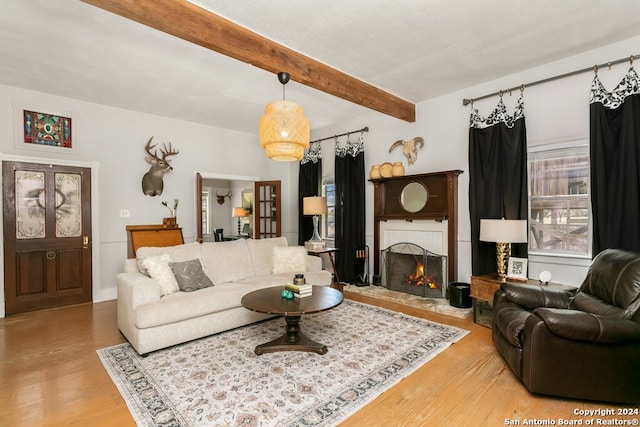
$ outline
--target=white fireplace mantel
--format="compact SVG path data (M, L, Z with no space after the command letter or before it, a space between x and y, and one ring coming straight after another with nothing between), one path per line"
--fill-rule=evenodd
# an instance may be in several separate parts
M380 248L383 250L394 244L406 242L415 244L433 253L448 256L448 221L422 220L409 221L399 220L390 220L380 223Z

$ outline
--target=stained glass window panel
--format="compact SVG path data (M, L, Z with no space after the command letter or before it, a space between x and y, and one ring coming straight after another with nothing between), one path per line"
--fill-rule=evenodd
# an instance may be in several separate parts
M23 112L23 121L24 143L66 148L72 148L72 120L70 117L25 110Z

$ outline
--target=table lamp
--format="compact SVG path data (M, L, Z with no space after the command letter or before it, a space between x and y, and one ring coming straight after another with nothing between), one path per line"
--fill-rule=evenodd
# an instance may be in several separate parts
M492 242L496 242L496 251L497 271L502 281L506 281L506 267L511 251L511 243L527 243L527 220L485 219L480 219L480 241Z
M238 218L237 231L237 235L240 236L241 230L241 218L248 216L248 212L245 208L239 207L234 207L233 210L232 216Z
M313 235L309 241L305 242L305 247L308 249L323 249L325 246L325 241L321 239L318 228L319 216L327 213L327 202L325 197L314 196L312 197L303 197L303 215L313 215L313 220L314 230Z

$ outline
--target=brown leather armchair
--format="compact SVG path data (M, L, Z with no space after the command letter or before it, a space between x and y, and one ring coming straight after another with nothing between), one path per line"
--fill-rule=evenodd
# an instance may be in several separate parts
M505 282L494 296L492 327L493 342L514 373L531 392L580 399L627 403L640 403L640 254L609 248L596 256L581 287L573 294L545 285L530 286Z

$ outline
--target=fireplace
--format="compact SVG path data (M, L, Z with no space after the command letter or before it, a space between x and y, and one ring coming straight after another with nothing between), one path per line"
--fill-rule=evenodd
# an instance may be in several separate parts
M447 257L433 253L415 244L406 242L392 245L381 251L381 284L388 289L425 297L446 298L447 276Z

